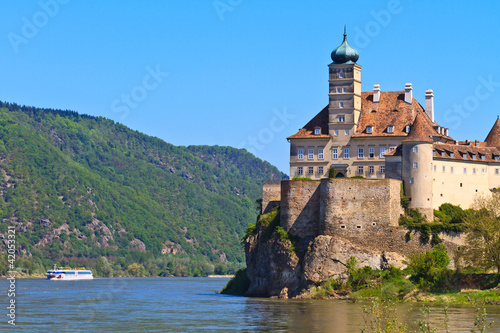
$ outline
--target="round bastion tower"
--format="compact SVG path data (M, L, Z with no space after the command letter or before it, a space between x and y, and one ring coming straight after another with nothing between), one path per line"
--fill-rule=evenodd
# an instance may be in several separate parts
M423 113L419 113L415 118L413 125L411 126L409 135L402 141L402 179L406 196L410 199L409 208L417 209L431 221L433 220L433 180L432 167L433 157L432 152L433 150L432 129L429 118Z

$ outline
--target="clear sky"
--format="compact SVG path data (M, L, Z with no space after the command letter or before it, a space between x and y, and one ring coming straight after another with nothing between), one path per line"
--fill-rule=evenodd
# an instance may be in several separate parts
M362 67L362 91L370 91L377 82L383 90L403 90L406 82L412 83L414 96L423 105L425 89L434 89L436 122L450 129L450 135L456 139L477 139L484 140L500 111L500 1L421 1L411 0L369 1L274 1L242 0L122 1L72 0L2 1L0 15L0 100L33 106L74 110L81 113L110 118L131 128L160 138L175 145L225 145L245 148L288 174L289 145L285 138L294 133L328 103L328 67L331 51L342 42L343 26L347 25L348 42L360 53L358 62Z

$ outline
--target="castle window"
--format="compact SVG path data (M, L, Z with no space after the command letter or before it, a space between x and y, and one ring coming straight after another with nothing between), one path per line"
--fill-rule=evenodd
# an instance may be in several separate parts
M413 148L413 152L416 153L418 153L418 146L414 146Z
M332 148L332 159L334 160L338 159L338 148Z
M319 175L323 175L324 171L323 172L323 167L318 167L318 173Z
M446 172L446 168L444 165L442 168L442 172Z
M340 102L339 105L340 108L344 108L344 102Z
M339 78L344 78L344 74L341 70L339 73Z
M316 135L320 135L321 133L319 132L321 132L320 128L315 128L314 133Z
M349 135L349 129L345 129L345 135Z
M460 187L464 186L462 185L464 184L460 183Z
M472 159L476 159L476 154L472 154Z
M337 88L337 93L341 93L341 88Z
M324 158L324 150L323 148L319 148L318 151L318 158L319 160L323 160Z
M375 148L371 147L369 149L369 158L374 158L375 154Z
M345 229L347 227L344 225L339 226L343 229Z
M464 174L467 174L467 168L464 168Z
M314 149L310 148L309 150L308 148L308 159L314 159Z
M303 175L303 167L298 167L297 170L297 175Z
M334 131L334 135L337 136L338 136L338 131L336 128Z
M358 148L358 158L364 158L364 148Z
M434 172L438 171L437 170L437 165L434 165Z
M482 168L482 174L485 174L486 173L486 169L484 168Z
M445 157L445 152L443 151L440 153L441 157Z
M386 158L384 157L386 148L384 147L380 147L380 158Z
M452 159L454 155L454 154L455 153L451 152L449 154Z
M343 91L344 94L345 92L346 94L347 90L344 86Z
M414 179L412 176L410 179L410 184L414 184Z
M363 174L364 172L364 167L362 166L358 166L358 174Z
M473 168L473 174L476 174L476 168Z
M467 158L467 154L466 153L462 153L462 158L465 159Z
M410 127L408 124L406 127L406 133L409 133L410 131Z
M368 169L369 174L374 174L374 166L369 166Z
M298 149L297 158L300 160L304 159L303 158L303 149L301 148Z
M416 169L418 169L418 163L416 162L413 163L413 168Z
M380 174L385 174L385 166L380 166Z
M348 159L349 157L349 148L344 148L343 155L344 159Z
M500 169L496 168L495 171L495 175L499 175L500 173Z
M345 122L345 116L343 115L339 116L338 117L338 122L342 122L341 123Z
M313 174L314 172L314 167L308 167L308 172L309 174Z
M494 156L494 160L497 161L499 161L500 160L500 156Z
M483 154L480 155L481 160L485 160L485 155Z
M366 133L368 134L372 134L372 126L367 126L366 129Z
M454 167L450 167L450 173L452 173L453 175L454 171Z
M387 133L393 133L394 131L394 126L391 125L387 127Z

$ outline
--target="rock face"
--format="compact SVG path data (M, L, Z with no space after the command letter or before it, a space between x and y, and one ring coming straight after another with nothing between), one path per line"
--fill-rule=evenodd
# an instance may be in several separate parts
M297 296L304 289L311 285L317 285L330 278L346 278L346 262L352 255L357 259L358 267L369 266L373 269L381 269L390 265L400 268L405 266L404 262L410 254L432 249L431 245L421 243L419 236L414 233L407 237L408 228L398 226L397 218L402 211L400 205L400 183L395 180L374 181L351 179L338 181L327 180L303 182L299 181L282 181L280 194L276 185L268 188L270 193L263 197L263 211L269 212L271 202L280 197L281 201L271 212L260 216L253 233L246 238L245 247L248 278L251 286L245 295L252 296L289 298ZM463 240L460 235L449 235L439 234L450 254Z

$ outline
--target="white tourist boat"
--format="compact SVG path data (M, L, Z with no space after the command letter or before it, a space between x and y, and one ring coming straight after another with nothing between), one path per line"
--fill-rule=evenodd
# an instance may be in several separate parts
M57 265L54 265L54 268L50 270L46 273L47 279L52 280L88 280L93 279L92 271L84 268L85 267L76 267L73 269L69 267L57 267Z

